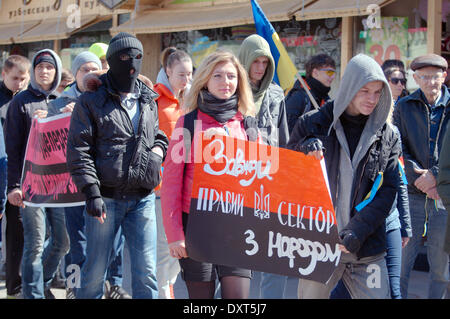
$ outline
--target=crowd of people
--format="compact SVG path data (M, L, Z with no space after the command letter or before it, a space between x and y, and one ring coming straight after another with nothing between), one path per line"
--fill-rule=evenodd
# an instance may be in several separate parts
M220 49L205 57L196 71L188 53L174 47L166 48L161 55L161 67L155 83L140 73L144 55L142 43L133 35L119 32L108 44L96 43L73 58L70 71L63 69L59 56L49 48L37 52L30 61L23 56L11 55L3 65L0 87L0 207L6 218L6 289L9 298L55 299L50 289L60 273L67 279L74 267L80 271L78 280L64 283L67 299L131 299L174 299L173 287L180 273L191 299L211 299L217 295L219 280L221 298L249 298L252 270L190 259L185 240L193 182L196 137L202 132L206 138L222 135L288 149L325 160L329 188L335 211L342 255L334 272L326 284L302 278L298 281L298 298L407 298L410 274L419 251L425 241L430 269L429 298L444 298L449 281L449 237L450 181L449 144L450 94L444 83L447 75L448 62L439 55L429 54L415 58L410 66L419 88L410 94L406 89L406 69L400 60L387 60L381 66L367 55L358 54L349 61L333 100L329 95L336 73L336 61L322 53L308 58L305 77L285 93L273 80L277 67L266 39L255 34L244 39L238 55ZM67 167L78 189L85 195L85 205L69 207L37 207L24 205L21 180L27 141L33 119L50 117L61 113L71 113L67 150ZM261 273L260 298L283 298L288 276ZM122 286L124 248L129 250L132 292L125 291ZM374 265L380 269L380 283L375 287L368 287L368 267ZM171 155L178 151L185 155L176 159Z

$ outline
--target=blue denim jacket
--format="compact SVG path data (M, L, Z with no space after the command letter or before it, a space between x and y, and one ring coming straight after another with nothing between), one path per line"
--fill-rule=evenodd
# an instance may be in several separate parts
M4 213L6 202L7 177L7 157L5 147L4 137L3 133L3 129L0 122L0 214Z

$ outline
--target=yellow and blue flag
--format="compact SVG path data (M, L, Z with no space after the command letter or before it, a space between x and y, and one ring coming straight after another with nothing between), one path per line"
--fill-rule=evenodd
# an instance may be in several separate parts
M297 70L294 64L288 54L277 33L267 18L256 0L251 0L253 15L257 34L264 38L269 43L272 56L273 56L276 66L276 70L274 78L274 81L281 86L284 91L293 87Z

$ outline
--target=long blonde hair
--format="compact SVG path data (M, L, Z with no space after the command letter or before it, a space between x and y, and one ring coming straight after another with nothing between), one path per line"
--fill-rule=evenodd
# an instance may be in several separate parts
M248 80L247 73L236 57L231 52L223 50L217 50L206 57L195 72L190 89L185 99L183 106L185 113L189 113L198 107L197 100L201 90L205 88L216 66L222 63L229 62L233 64L237 70L238 84L236 91L238 98L238 110L244 115L248 115L255 116L255 108L251 89Z

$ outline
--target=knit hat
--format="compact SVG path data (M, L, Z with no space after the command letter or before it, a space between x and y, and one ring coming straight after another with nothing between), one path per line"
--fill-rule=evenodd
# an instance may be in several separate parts
M34 68L39 64L43 62L47 62L51 64L55 67L56 67L56 62L55 60L49 52L43 52L36 56L35 60L34 58L34 63L33 68Z
M108 45L104 43L98 42L99 43L95 43L90 46L89 51L90 52L94 53L98 58L100 58L107 55L106 54L108 49Z
M107 60L115 53L116 53L124 49L130 48L134 48L139 50L143 53L143 47L141 42L134 36L128 33L122 32L120 32L115 36L111 39L106 55Z
M102 65L100 59L93 53L88 51L84 51L77 55L73 61L72 62L71 71L74 77L77 73L79 69L83 64L87 63L92 62L96 63L100 70L102 69Z

